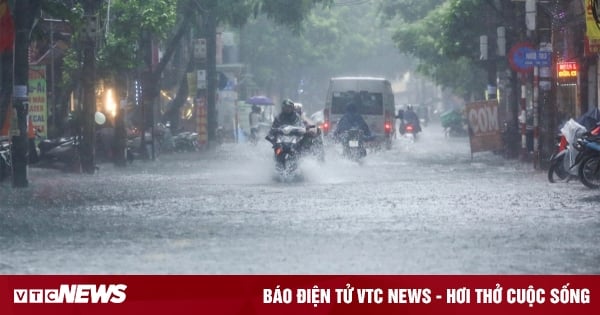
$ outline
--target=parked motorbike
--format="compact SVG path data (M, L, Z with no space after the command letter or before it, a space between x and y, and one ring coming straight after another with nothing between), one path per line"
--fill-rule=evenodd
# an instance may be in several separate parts
M79 158L79 139L73 135L68 137L64 137L53 139L44 139L38 144L39 152L39 158L38 165L45 166L63 168L68 168L76 165Z
M5 179L11 175L12 171L11 147L10 141L7 137L6 139L0 139L0 183Z
M585 135L587 129L572 119L569 119L561 129L561 135L559 136L558 151L550 157L550 166L547 174L549 182L554 183L558 181L569 181L574 178L578 178L578 166L581 159L577 160L577 158L580 153L575 147L576 140Z
M550 183L554 183L560 181L568 181L575 176L570 174L568 169L569 165L565 165L565 156L569 155L568 143L565 137L561 132L556 137L556 151L551 155L550 160L550 166L548 170L547 176Z
M173 141L173 137L171 136L170 132L166 126L162 124L157 124L152 133L150 128L145 131L144 136L144 144L142 147L142 133L140 129L134 128L128 130L127 139L127 160L131 162L137 159L150 159L154 153L154 158L158 158L163 150L163 146ZM167 148L166 151L171 150Z
M279 128L272 129L273 133L273 138L268 136L265 138L273 144L274 153L274 157L276 164L276 171L279 176L280 180L285 181L291 180L295 178L299 175L298 165L301 152L300 143L306 132L306 128L295 126L287 125Z
M365 159L367 152L365 145L365 138L363 130L356 128L352 128L347 130L340 135L340 139L343 147L343 156L357 162L361 162L364 157Z
M193 152L199 149L198 133L194 132L190 132L186 131L187 132L182 132L172 137L175 152Z
M591 133L587 133L584 137L578 139L575 148L580 151L580 152L576 158L576 165L578 165L578 175L580 180L586 187L594 189L600 188L600 127L596 127Z

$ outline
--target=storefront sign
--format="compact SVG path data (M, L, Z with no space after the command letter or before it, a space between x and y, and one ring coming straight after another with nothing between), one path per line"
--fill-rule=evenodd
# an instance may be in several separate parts
M576 62L559 62L557 65L557 78L560 79L573 79L577 78L578 72L578 66Z
M498 113L498 103L495 99L493 100L473 102L466 105L466 109L469 126L471 153L478 152L497 150L502 148L501 130L500 129Z
M29 66L29 86L28 90L29 108L29 116L34 128L38 129L38 134L43 138L47 137L47 120L48 114L46 80L46 65Z

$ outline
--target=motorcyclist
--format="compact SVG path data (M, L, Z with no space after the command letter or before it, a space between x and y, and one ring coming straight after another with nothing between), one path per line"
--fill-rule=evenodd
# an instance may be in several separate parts
M268 134L265 139L273 144L275 143L276 138L274 129L279 128L283 126L290 125L300 127L304 127L302 120L298 114L296 113L294 103L290 99L286 99L282 101L281 110L280 114L276 116L273 122L270 130Z
M300 142L300 149L303 152L312 152L314 143L313 138L315 138L318 134L317 128L312 125L306 125L305 122L296 110L296 107L293 101L289 99L285 99L281 104L281 112L274 120L268 135L264 138L268 141L274 144L276 139L274 129L289 125L299 127L303 127L307 128L307 131ZM319 155L319 159L323 159L323 155Z
M395 115L396 120L397 118L399 123L398 129L400 134L404 134L404 129L405 125L404 120L404 111L401 107L400 109L398 109L396 117Z
M320 161L324 161L324 147L322 138L320 130L317 128L315 123L304 115L302 103L295 103L294 107L296 112L300 117L304 125L307 129L307 132L303 138L301 142L301 147L304 152L310 152L315 155Z
M337 140L343 133L352 128L358 128L362 130L365 137L370 139L371 133L369 128L363 117L357 112L357 107L355 103L351 102L346 106L346 112L339 121L333 134Z
M408 105L406 110L404 113L404 120L405 120L407 124L412 124L415 128L415 132L419 132L422 130L420 125L420 121L418 116L414 111L412 105Z

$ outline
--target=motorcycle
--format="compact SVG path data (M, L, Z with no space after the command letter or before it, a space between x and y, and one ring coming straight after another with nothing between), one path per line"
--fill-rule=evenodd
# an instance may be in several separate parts
M172 137L174 145L174 152L194 152L199 150L199 146L198 133L194 132L185 131L178 134Z
M567 182L574 178L578 178L578 166L582 156L575 146L577 139L583 137L586 133L587 129L571 118L561 129L561 134L559 137L558 148L558 152L554 153L550 158L550 165L547 176L550 183L554 183L558 181L565 181Z
M365 138L363 130L356 128L352 128L347 130L340 135L341 140L343 148L343 156L357 162L361 162L364 157L365 159L367 152L365 145Z
M301 154L300 143L306 132L306 128L297 126L286 125L279 128L273 128L272 131L273 136L268 136L264 138L273 144L274 153L274 157L276 164L276 171L282 181L285 181L293 179L300 174L298 168L299 159Z
M547 176L550 183L554 183L558 181L571 181L569 180L575 176L569 173L569 169L565 167L565 156L569 156L568 142L563 134L559 133L556 137L556 144L557 150L551 155L550 160L550 166L548 170Z
M68 137L64 137L53 139L44 139L38 144L39 152L39 159L38 164L42 166L55 166L58 164L66 168L76 165L79 157L79 139L73 135Z
M127 159L130 163L134 160L144 160L159 157L163 149L163 144L171 142L175 140L166 126L162 124L157 124L152 132L150 127L144 133L144 145L142 145L142 131L137 128L128 129L127 136L126 147L127 155ZM168 145L173 146L173 150L175 150L175 144L173 143ZM172 149L167 147L167 151Z
M0 139L0 182L11 175L12 171L11 147L10 141L7 137L6 139Z
M404 130L400 133L412 143L414 143L416 141L418 132L417 128L413 123L409 122L408 122L404 124Z
M583 137L578 139L574 147L580 152L576 158L576 165L578 165L577 173L580 180L586 187L594 189L600 188L600 126L595 128L592 132L588 133Z

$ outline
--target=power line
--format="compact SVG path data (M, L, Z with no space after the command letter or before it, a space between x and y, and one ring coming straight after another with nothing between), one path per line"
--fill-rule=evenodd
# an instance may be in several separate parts
M360 5L371 2L371 0L354 0L352 1L339 2L334 2L333 5L336 6L351 6Z

